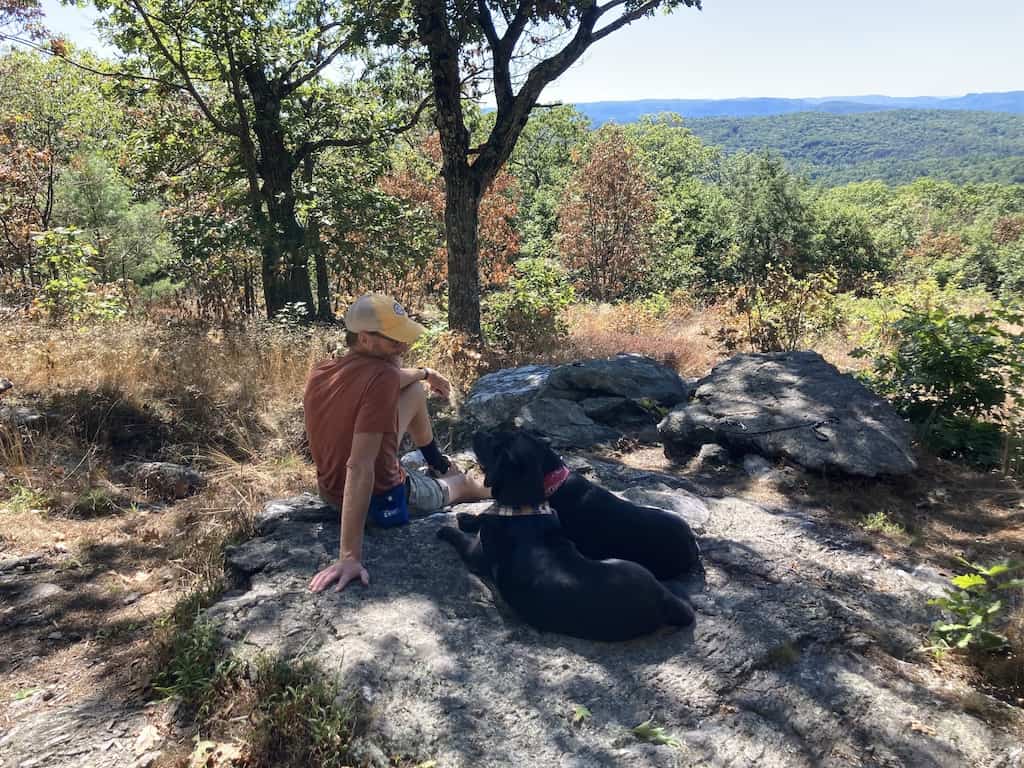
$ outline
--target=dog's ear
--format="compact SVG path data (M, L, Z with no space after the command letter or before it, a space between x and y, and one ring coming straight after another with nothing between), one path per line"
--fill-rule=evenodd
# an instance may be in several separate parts
M521 431L526 439L533 443L533 450L537 453L544 474L548 473L560 468L564 463L561 456L552 448L550 439L545 435L533 429Z
M473 450L478 464L486 472L489 466L493 465L494 459L494 438L492 433L482 430L476 432L473 437Z
M493 467L486 471L485 483L491 488L492 495L498 503L507 506L534 506L544 501L543 472L539 458L534 450L524 450L516 441L498 447L494 456Z

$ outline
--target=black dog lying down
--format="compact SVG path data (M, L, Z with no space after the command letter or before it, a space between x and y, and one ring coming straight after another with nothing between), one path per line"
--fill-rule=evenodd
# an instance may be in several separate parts
M574 542L582 554L593 559L619 558L642 564L659 579L673 579L688 573L701 571L700 552L696 538L685 520L665 510L637 505L621 498L568 469L546 441L527 431L500 433L516 455L531 453L541 457L541 469L544 474L545 495L557 514L565 534Z
M688 626L695 620L691 606L664 587L644 566L624 560L594 560L583 556L564 532L557 517L549 511L545 502L540 452L519 449L516 439L518 433L477 433L473 446L496 501L496 511L477 515L458 515L459 529L444 526L437 535L454 546L472 572L494 580L503 598L528 622L539 629L595 640L625 640L647 634L665 625Z

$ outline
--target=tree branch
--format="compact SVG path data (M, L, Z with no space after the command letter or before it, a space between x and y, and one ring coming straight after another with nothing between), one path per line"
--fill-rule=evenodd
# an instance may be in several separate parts
M237 135L237 133L227 126L214 115L206 102L196 88L188 71L183 62L176 61L153 24L149 15L138 0L128 0L129 4L138 12L151 36L153 42L170 65L181 75L185 82L185 88L196 102L200 110L216 129L228 135Z
M404 133L416 126L424 110L431 101L431 97L429 96L423 99L414 111L409 120L404 123L384 129L377 135L365 137L341 139L334 138L303 142L297 149L295 153L295 163L301 163L306 157L329 148L349 148L367 146L386 137L393 137Z
M42 46L30 41L15 36L0 34L0 40L5 40L25 47L58 60L80 70L100 76L116 79L132 80L156 83L175 90L188 91L187 87L182 84L156 77L122 71L101 70L79 62L46 46Z

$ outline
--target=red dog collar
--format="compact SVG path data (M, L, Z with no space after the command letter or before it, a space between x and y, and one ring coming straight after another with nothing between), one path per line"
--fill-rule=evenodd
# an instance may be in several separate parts
M550 498L554 493L558 491L562 484L566 481L570 474L570 470L567 466L563 465L561 467L545 475L543 482L545 498Z

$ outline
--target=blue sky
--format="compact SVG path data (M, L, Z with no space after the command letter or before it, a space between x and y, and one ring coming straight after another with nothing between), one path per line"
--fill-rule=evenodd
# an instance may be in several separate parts
M641 20L596 44L577 65L544 92L542 100L574 102L659 98L811 97L877 94L896 96L956 96L971 92L1024 90L1024 0L982 0L971 5L961 0L844 0L705 0L703 11L682 8L670 15ZM89 25L89 10L62 7L57 0L43 0L50 26L78 43L94 47L99 44Z

